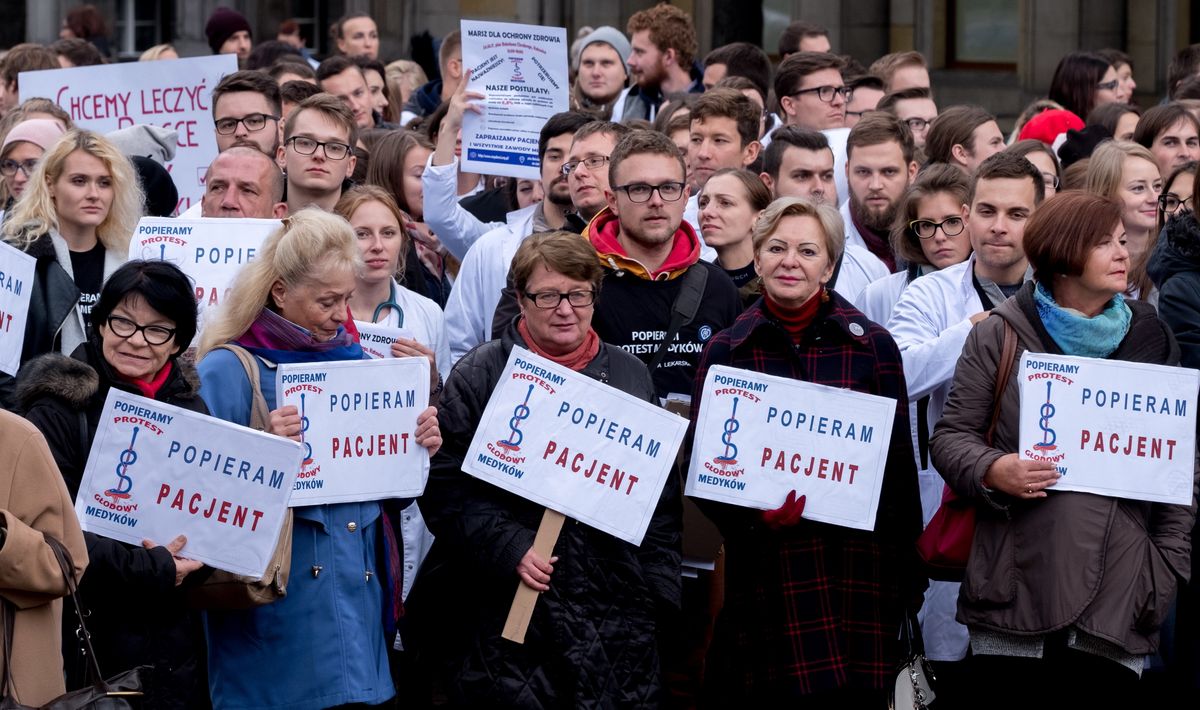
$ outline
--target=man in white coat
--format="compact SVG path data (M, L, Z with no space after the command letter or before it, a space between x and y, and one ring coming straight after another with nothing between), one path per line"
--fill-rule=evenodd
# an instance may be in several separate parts
M834 156L824 133L787 125L776 131L771 145L765 150L763 160L764 172L759 176L771 191L773 199L784 196L795 196L836 205L839 198L834 178ZM889 274L885 265L865 248L847 241L842 258L835 266L834 274L827 286L849 300L855 298L870 283Z
M569 212L575 207L568 179L562 169L568 158L576 131L592 121L588 116L575 112L563 112L551 117L542 130L540 140L541 175L546 194L544 201L507 214L507 224L492 230L480 237L467 252L446 305L446 328L453 362L476 346L491 339L493 316L505 285L512 258L521 242L531 234L564 228ZM604 164L594 171L608 174Z
M901 352L911 401L930 396L927 433L941 417L961 350L972 327L987 316L990 310L1016 292L1030 274L1022 246L1025 225L1044 195L1044 184L1038 169L1025 158L1002 152L984 161L975 174L962 212L974 253L968 260L914 280L902 294L887 325ZM939 663L938 675L960 680L963 672L958 662L966 656L968 639L966 628L955 621L958 583L931 582L920 616L928 658ZM925 522L929 520L940 504L943 482L931 469L920 480Z

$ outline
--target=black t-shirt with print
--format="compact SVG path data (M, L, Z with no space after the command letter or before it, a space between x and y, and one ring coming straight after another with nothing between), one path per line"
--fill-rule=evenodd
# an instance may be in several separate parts
M85 333L89 331L91 324L91 312L98 298L103 282L103 276L105 257L105 247L99 242L91 249L84 252L71 251L70 256L75 285L80 290L79 308L84 320Z

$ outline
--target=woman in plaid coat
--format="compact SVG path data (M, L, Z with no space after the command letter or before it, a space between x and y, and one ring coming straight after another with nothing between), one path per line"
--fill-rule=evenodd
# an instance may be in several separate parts
M804 707L883 707L902 655L897 637L906 609L917 610L926 581L917 564L914 542L921 529L921 507L909 433L907 397L900 355L891 337L839 295L825 288L843 249L843 221L832 207L797 198L780 198L764 211L754 230L755 261L765 295L711 341L703 354L693 400L693 422L700 405L700 392L709 367L722 364L896 399L895 418L874 531L864 531L801 519L805 497L796 490L779 510L765 511L698 500L726 538L726 596L707 663L705 702L712 707L804 700Z

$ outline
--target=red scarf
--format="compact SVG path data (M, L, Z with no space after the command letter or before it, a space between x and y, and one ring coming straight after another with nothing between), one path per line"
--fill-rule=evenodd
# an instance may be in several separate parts
M169 359L152 380L148 382L141 379L133 379L121 377L122 380L135 386L143 396L150 399L154 399L157 393L165 383L172 369L172 361Z
M823 287L802 305L794 308L784 306L776 302L768 295L764 295L764 303L767 311L785 330L794 342L799 342L803 333L814 321L821 304L828 299L827 293Z
M582 371L598 354L600 342L595 330L590 328L581 345L573 351L561 356L551 355L540 347L532 337L524 319L518 321L518 332L533 352L538 355L577 372Z

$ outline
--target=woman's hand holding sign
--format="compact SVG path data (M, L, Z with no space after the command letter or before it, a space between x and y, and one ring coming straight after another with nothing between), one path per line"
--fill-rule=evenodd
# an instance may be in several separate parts
M269 432L279 436L301 442L302 421L298 408L292 404L269 412Z
M553 571L553 565L559 558L554 556L547 562L531 547L525 554L517 566L517 572L522 582L530 588L538 592L546 592L549 588L550 575Z
M434 456L442 445L442 438L438 424L436 407L429 406L417 417L417 429L415 435L416 442L427 449L430 457Z
M1001 491L1016 498L1031 499L1047 497L1046 488L1055 484L1060 479L1054 463L1030 460L1021 460L1016 453L1010 453L1001 457L991 464L983 478L983 485L989 488Z
M203 563L189 558L183 557L178 554L186 544L187 540L185 535L179 535L164 547L171 554L175 565L175 586L179 587L187 576L203 567ZM147 539L142 541L143 548L149 550L160 546L154 542Z

